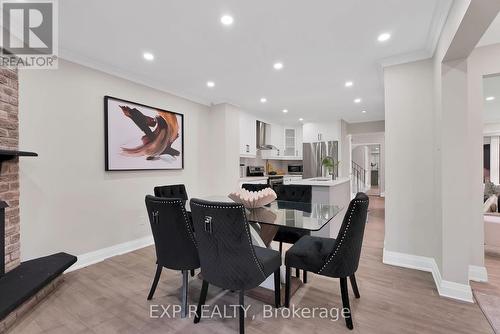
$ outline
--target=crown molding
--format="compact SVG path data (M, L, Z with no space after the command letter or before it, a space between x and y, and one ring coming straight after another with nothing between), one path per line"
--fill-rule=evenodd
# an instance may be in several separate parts
M382 68L428 59L433 57L440 37L450 11L453 1L448 1L438 0L436 4L424 49L419 50L382 59L380 62Z

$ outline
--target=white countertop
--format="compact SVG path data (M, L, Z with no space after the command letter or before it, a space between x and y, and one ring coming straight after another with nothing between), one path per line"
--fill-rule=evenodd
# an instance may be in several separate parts
M252 181L267 180L268 178L268 176L257 176L253 177L247 177L239 178L239 181Z
M314 178L299 180L293 180L290 184L301 185L321 186L324 187L332 187L340 185L345 183L350 182L350 178L339 178L335 180L325 180L328 178L317 177L319 178Z
M274 177L281 176L285 178L291 177L294 178L302 178L302 175L298 174L285 174L283 175L267 175L263 176L247 177L239 178L239 181L251 181L266 180L270 177Z

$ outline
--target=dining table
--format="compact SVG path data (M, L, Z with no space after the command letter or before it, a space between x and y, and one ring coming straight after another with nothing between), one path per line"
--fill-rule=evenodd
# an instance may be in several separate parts
M256 208L245 208L247 220L249 223L252 240L255 246L265 247L273 249L272 240L280 228L294 230L307 231L314 235L323 229L338 215L345 209L342 205L319 203L307 203L276 200L266 205ZM269 282L265 281L261 286L248 292L248 295L256 299L266 302L270 302L274 299L273 288L273 282ZM235 202L227 196L207 196L200 199L216 202L233 203ZM296 292L303 284L299 277L292 277L291 284L291 295L295 294ZM284 265L281 272L282 282L284 282ZM189 201L186 204L186 210L190 212ZM284 292L280 295L284 296Z

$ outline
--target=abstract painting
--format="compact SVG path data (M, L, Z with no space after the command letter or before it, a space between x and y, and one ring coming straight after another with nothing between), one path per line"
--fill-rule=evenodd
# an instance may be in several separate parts
M105 112L105 171L144 170L159 170L184 169L184 119L182 114L108 96L104 97Z

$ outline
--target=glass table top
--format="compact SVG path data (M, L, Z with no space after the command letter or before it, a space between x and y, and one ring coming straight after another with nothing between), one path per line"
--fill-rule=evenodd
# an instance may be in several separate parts
M335 205L315 203L302 203L277 200L264 207L251 209L246 209L247 218L250 223L256 223L270 225L275 225L279 227L287 227L297 229L312 231L317 231L323 228L327 223L341 212L343 207ZM210 196L202 199L210 201L234 203L230 198L222 196ZM189 201L186 204L186 210L190 212Z

